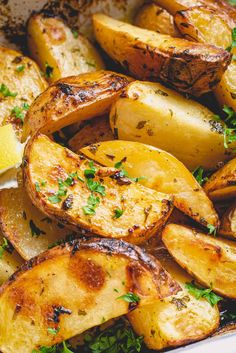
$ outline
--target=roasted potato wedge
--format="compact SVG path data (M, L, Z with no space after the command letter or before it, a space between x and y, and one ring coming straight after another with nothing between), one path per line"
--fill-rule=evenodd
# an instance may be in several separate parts
M139 79L155 81L160 80L170 85L180 91L190 93L194 95L199 96L206 92L210 91L217 85L230 62L231 56L227 51L213 46L199 43L192 43L181 38L173 38L170 36L139 28L111 18L102 14L97 14L93 16L93 21L96 39L101 46L113 59L117 61L133 76Z
M0 126L12 123L20 138L23 124L22 123L28 108L37 96L47 88L47 84L42 76L38 67L34 61L22 55L22 53L6 48L0 47Z
M172 197L145 187L132 181L126 177L122 177L122 173L117 169L94 166L83 156L79 156L67 149L53 142L47 137L40 134L28 142L25 152L25 160L24 175L26 188L33 203L46 214L67 225L72 229L77 230L78 226L101 236L116 238L122 238L134 243L142 243L155 234L165 223L172 209L171 203ZM45 187L37 188L37 186L43 174L46 182ZM67 178L72 181L69 184Z
M85 37L70 29L60 20L56 18L48 17L43 14L33 14L28 23L28 42L29 50L31 55L39 65L41 69L45 74L46 78L51 82L53 82L67 76L78 75L82 73L104 69L104 64L97 50L93 46Z
M168 274L154 257L146 254L143 250L121 241L106 239L92 239L90 240L79 240L59 246L44 253L25 264L20 271L16 272L1 289L0 296L0 350L5 353L32 353L32 349L38 349L42 346L50 346L81 333L90 328L110 319L123 315L137 306L147 304L158 298L162 298L175 293L179 290L179 286ZM136 298L135 302L129 303L119 297L131 292ZM57 330L59 326L61 328L54 336L48 332L48 328ZM6 318L8 323L6 328Z
M140 307L128 314L129 320L137 334L144 336L144 341L148 348L156 350L184 345L207 337L211 334L218 328L220 319L219 311L217 306L212 307L205 299L198 300L192 295L188 291L185 287L185 283L191 282L192 278L184 271L172 260L167 258L160 260L163 266L177 282L181 286L181 290L175 295L169 297L162 300L158 300L147 306Z
M221 226L219 232L221 235L235 239L236 239L236 204L234 203L231 207L227 209L227 210L221 219Z
M138 182L149 188L174 196L173 204L186 214L204 225L211 224L218 227L218 217L212 204L196 180L183 164L170 154L166 152L151 146L136 142L115 140L116 141L103 142L80 149L86 157L93 159L101 165L109 167L114 166L118 161L123 161L122 165L131 177L143 177Z
M109 71L96 71L98 72L87 73L62 79L52 85L42 94L34 102L27 114L24 125L23 141L29 136L39 131L49 134L66 126L96 117L104 114L108 112L112 103L122 90L131 80L126 76Z
M8 250L8 244L6 249L4 245L6 243L3 236L0 231L0 245L1 249L0 264L0 285L6 281L23 263L23 261L21 257L17 254L17 252L10 248Z
M106 116L102 117L100 117L96 119L92 119L87 125L82 128L69 140L68 144L70 148L71 149L76 153L78 153L82 147L99 142L113 140L114 136L110 127L109 122L109 118Z
M234 158L226 164L220 169L211 176L204 186L204 189L211 199L216 200L224 199L233 198L236 196L236 158Z
M54 221L38 210L32 203L24 187L22 185L15 189L8 189L0 191L0 227L4 235L24 259L27 260L43 252L56 243L72 236L71 231L61 224Z
M173 37L181 37L181 35L174 23L174 19L172 15L170 15L167 11L156 4L151 2L143 5L140 9L135 18L134 24L137 26L163 34L169 35Z
M232 40L232 26L230 26L230 20L226 15L218 14L215 10L209 9L204 6L200 7L192 8L177 13L175 17L175 21L182 34L186 36L191 40L195 40L199 42L208 43L224 48L230 47ZM224 74L218 86L216 87L215 92L216 97L221 106L227 105L236 111L236 79L235 81L236 73L236 61L232 59L231 63ZM232 54L236 55L236 48L232 48Z
M113 131L119 139L136 141L152 145L171 153L181 161L191 170L199 166L209 169L215 169L219 162L232 158L236 146L236 142L230 144L226 154L224 143L224 123L215 120L214 113L207 108L196 102L186 98L174 91L166 88L158 83L154 83L135 81L129 85L122 96L114 104L110 113L110 124Z
M162 234L162 239L166 247L178 264L201 283L207 287L211 287L216 292L228 298L236 299L236 243L228 240L216 238L212 236L200 233L194 229L188 228L181 225L173 224L168 224L165 228Z

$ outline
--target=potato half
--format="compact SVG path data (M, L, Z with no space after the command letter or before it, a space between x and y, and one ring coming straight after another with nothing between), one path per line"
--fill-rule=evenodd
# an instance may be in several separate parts
M72 232L62 224L55 222L40 211L33 205L24 187L22 185L15 189L7 189L0 192L0 227L4 235L25 260L27 260L43 252L57 242L70 237Z
M52 85L42 94L35 100L29 111L25 120L23 135L24 141L28 136L40 131L49 134L66 126L96 117L104 114L108 112L112 103L130 81L129 77L109 71L98 71L70 77L58 81Z
M6 250L4 247L5 242L6 243L3 236L0 231L0 244L2 253L0 259L0 285L6 281L23 263L23 259L20 257L16 251L12 251L12 249L10 246L10 253L7 248Z
M84 36L80 35L77 31L73 31L57 18L48 17L43 14L32 14L28 23L28 42L29 50L31 55L39 65L41 69L45 74L46 78L51 82L53 82L64 77L75 75L82 73L104 69L104 64L98 52L88 40Z
M166 88L158 83L154 83L135 81L126 88L123 95L113 105L110 114L110 124L112 129L118 138L124 140L130 140L149 144L171 153L181 161L191 170L199 166L209 169L215 169L219 162L227 160L234 155L234 150L236 146L236 142L231 143L226 153L224 145L224 123L219 121L215 120L214 113L202 105L192 100L186 98L174 91Z
M135 25L137 26L163 34L167 34L173 37L182 37L175 25L173 16L169 14L166 10L154 3L147 3L142 6L138 12L135 18Z
M235 203L230 207L229 207L225 213L223 215L221 219L221 226L219 232L221 235L235 239L236 239L236 205Z
M177 282L181 286L181 290L175 295L169 297L162 300L158 300L147 306L140 307L128 314L129 321L138 335L143 335L145 344L151 349L156 350L184 345L207 337L218 328L220 319L219 311L217 306L212 307L205 299L201 299L197 300L194 296L189 293L185 286L186 282L191 282L192 278L184 271L172 260L168 258L162 258L161 262L163 266Z
M175 21L182 34L186 36L191 40L215 45L224 48L229 48L232 42L232 27L230 21L232 20L226 15L218 14L215 10L209 9L204 6L200 7L192 8L177 13L175 17ZM235 60L232 60L215 91L215 95L221 106L227 105L236 111L236 64ZM231 54L236 55L236 49L234 47Z
M84 156L79 156L67 149L53 142L47 137L41 134L29 141L25 149L24 176L26 188L32 201L42 212L75 230L81 227L91 232L105 237L122 238L134 243L142 243L155 234L165 223L172 209L172 196L156 192L137 183L122 175L122 171L114 168L106 168L91 164ZM46 182L45 186L39 189L36 187L43 175Z
M50 346L81 333L88 329L111 319L125 314L136 307L147 304L158 298L162 298L175 293L179 290L179 286L168 274L154 257L147 255L144 251L125 242L108 239L92 239L90 240L79 240L62 245L48 251L26 263L19 271L15 273L1 289L0 294L0 350L5 353L32 353L32 349L38 349L42 346ZM120 297L130 292L133 302L128 302ZM49 332L49 328L54 329L57 333L54 335Z
M236 195L236 158L234 158L226 164L220 169L211 176L204 186L204 189L211 199L216 200L234 198Z
M160 192L174 196L173 202L176 207L189 216L204 225L211 224L218 227L218 217L212 204L196 180L183 164L170 154L166 152L151 146L136 142L116 140L115 141L101 142L81 149L81 152L87 157L93 159L100 164L104 166L111 167L115 165L118 161L123 161L122 166L128 173L132 177L144 177L138 181L145 186Z
M0 126L12 123L20 138L23 125L23 120L28 108L37 96L47 88L47 84L42 76L38 67L34 61L22 55L21 53L11 49L0 47L0 85L1 89L0 98Z
M169 84L177 90L199 96L206 92L210 91L217 85L230 62L231 57L230 53L217 47L199 43L193 43L181 38L176 38L137 27L111 18L102 14L97 14L93 16L93 21L96 39L104 50L115 60L119 62L131 75L139 79L155 81L160 80Z
M178 264L182 267L201 283L207 287L224 296L232 299L236 299L236 243L231 241L204 234L192 229L180 225L172 224L168 224L165 228L162 235L162 239L166 247Z

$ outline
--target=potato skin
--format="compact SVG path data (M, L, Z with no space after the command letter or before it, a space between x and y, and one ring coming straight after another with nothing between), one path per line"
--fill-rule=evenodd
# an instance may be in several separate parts
M212 200L229 199L234 198L236 195L236 158L234 158L226 164L220 169L211 176L204 186L204 189L209 196Z
M172 154L187 166L191 171L200 166L207 169L211 169L215 170L219 162L226 161L234 156L235 143L234 141L226 151L224 145L224 123L215 120L214 113L204 106L192 100L188 99L158 83L135 81L128 86L122 95L113 105L110 114L110 123L112 130L116 133L116 137L123 140L130 140L149 144L162 149Z
M53 70L51 76L46 76L49 82L53 82L67 76L78 75L82 73L104 69L104 64L98 52L88 40L83 36L79 34L73 35L72 31L60 20L57 18L48 17L43 14L33 14L30 18L28 24L28 44L31 55L39 65L41 69L45 74L47 65L51 66Z
M123 166L128 172L131 177L143 176L144 178L138 182L149 188L174 196L173 202L176 207L186 214L205 226L211 224L218 228L219 222L217 214L212 204L196 180L186 167L178 160L173 156L162 150L142 143L130 141L115 140L113 141L102 142L80 149L85 156L94 160L103 166L112 167L116 163L123 160Z
M17 93L16 97L4 97L1 93L0 110L0 126L11 123L15 129L19 138L21 137L22 129L23 124L21 120L16 118L12 112L13 107L22 107L23 103L27 103L29 106L33 102L35 98L47 88L47 84L42 76L36 63L32 60L22 55L21 53L11 49L0 47L0 84L5 84L12 93ZM19 68L23 71L18 72ZM22 113L26 113L25 109Z
M198 300L192 295L188 291L185 287L185 284L193 279L171 259L165 256L163 257L157 256L161 262L163 267L168 271L181 287L181 291L174 295L162 300L158 300L149 305L139 308L128 314L129 321L138 335L144 336L144 341L149 349L157 350L185 345L205 338L212 334L218 328L220 320L219 310L216 306L212 307L205 299Z
M181 225L173 224L168 224L165 228L162 234L162 239L167 249L179 265L183 268L198 281L208 288L212 288L215 292L227 298L236 299L236 244L235 242L212 236L201 233L194 229L188 228Z
M167 34L173 37L182 37L178 30L175 26L173 16L169 14L166 10L160 7L154 3L147 3L142 6L139 10L135 18L134 24L139 27L154 31L163 34Z
M66 126L96 117L104 114L108 112L112 103L130 81L130 79L126 76L109 71L100 71L73 76L62 79L53 84L42 94L36 99L27 114L24 125L23 140L39 131L49 134Z
M235 240L236 238L236 205L235 203L229 207L223 215L221 219L221 224L219 232L223 236L231 238Z
M175 21L181 33L186 36L191 40L215 45L224 48L230 47L232 40L232 30L235 26L235 23L226 13L219 13L212 9L202 6L200 7L192 8L179 12L175 16ZM235 110L236 110L236 79L235 81L236 73L236 63L233 59L222 77L220 82L214 92L221 107L227 105ZM236 49L234 47L231 54L236 55Z
M86 214L83 208L87 205L89 197L93 194L87 185L87 181L84 176L84 171L90 169L89 160L75 154L69 150L49 140L49 138L41 134L31 139L26 146L24 158L24 178L26 189L32 201L41 211L72 229L76 231L79 227L104 237L122 238L133 243L139 244L144 242L155 234L165 223L172 209L172 197L168 195L160 193L133 182L129 179L120 177L120 170L113 168L103 168L96 165L96 172L93 181L99 183L104 189L104 195L102 196L95 191L94 196L99 196L95 214ZM70 174L76 172L79 174L80 179L75 178L72 184L67 189L67 194L65 195L56 202L51 202L49 198L55 194L59 187L58 180L66 180ZM36 190L35 185L41 177L42 174L47 182L45 187L41 187L39 191ZM119 218L114 217L116 209L124 211ZM69 207L66 206L70 200Z
M161 266L157 260L140 249L121 241L106 239L84 239L71 242L52 249L25 263L19 271L14 274L0 290L0 349L5 353L31 353L33 349L37 349L41 346L50 346L83 332L87 329L100 324L103 320L107 321L112 318L125 314L136 306L148 304L156 298L163 298L178 291L178 285ZM138 304L132 305L123 300L117 300L118 297L130 291L139 296L140 300ZM48 328L57 328L61 327L56 336L49 333ZM5 317L8 317L8 326L6 331Z
M138 79L154 81L160 80L170 85L177 90L197 96L212 90L217 85L230 62L232 56L227 51L210 45L189 42L181 38L173 38L167 35L164 35L115 20L103 14L97 14L93 16L93 20L95 35L97 40L102 47L113 59L117 61L133 76Z

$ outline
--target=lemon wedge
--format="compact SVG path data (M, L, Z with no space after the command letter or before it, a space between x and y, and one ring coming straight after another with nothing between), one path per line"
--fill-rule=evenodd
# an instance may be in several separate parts
M13 168L17 168L21 163L22 162L23 148L24 146L18 141L13 128L11 124L0 127L0 175Z

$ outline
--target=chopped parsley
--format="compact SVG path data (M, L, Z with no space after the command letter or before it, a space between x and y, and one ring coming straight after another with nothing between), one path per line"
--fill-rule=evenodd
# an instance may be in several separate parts
M87 182L87 186L92 192L96 192L102 195L103 196L105 196L105 186L104 186L100 183L91 179L88 179Z
M222 126L222 132L224 136L224 145L225 149L229 148L229 144L233 143L232 142L236 141L236 114L232 108L227 106L228 105L224 105L223 110L223 111L226 115L222 118L225 124L226 125Z
M36 182L35 184L35 188L37 192L40 192L40 187L39 182Z
M13 109L11 111L11 115L13 115L16 119L20 119L23 123L25 116L25 110L26 112L29 108L29 104L28 103L24 103L21 107L17 106L13 107Z
M139 303L140 299L140 297L134 293L129 292L125 294L117 298L117 299L121 299L127 302L132 303Z
M207 223L208 233L213 235L216 236L217 229L214 225L208 224Z
M128 172L123 166L123 162L127 161L126 160L126 157L124 158L120 161L116 163L115 164L114 166L115 168L120 170L119 177L121 178L125 177L130 179L131 180L135 182L137 182L141 180L146 179L146 177L140 176L142 177L137 177L133 178L129 176Z
M1 245L0 246L0 259L2 259L4 251L8 248L8 242L6 238L4 237L3 236L3 241Z
M116 209L115 208L114 213L113 219L117 219L121 217L123 215L124 211L120 209Z
M15 92L11 92L8 87L4 84L2 83L0 86L0 93L5 97L16 97L17 95L17 93Z
M212 307L216 305L218 302L222 300L222 298L213 292L211 288L206 289L199 287L192 281L191 283L187 283L186 282L185 287L189 292L191 294L197 299L204 298L209 302Z
M205 183L208 179L207 174L201 166L200 166L196 168L192 173L195 178L200 185L202 186L204 182Z
M62 201L62 197L66 196L67 194L67 189L65 183L62 179L59 178L58 181L58 191L53 195L47 198L53 204L54 204L58 203Z
M90 169L86 169L84 172L84 176L87 178L91 178L91 179L95 177L96 169L92 160L91 162L90 160L89 165Z
M45 75L47 78L51 78L53 76L53 72L54 68L52 67L46 62L45 65Z
M67 346L65 341L64 340L62 344L63 346L62 353L73 353Z
M93 215L97 212L95 210L97 206L98 206L100 202L100 198L95 196L92 194L91 194L88 199L87 201L87 205L83 207L82 208L85 215Z
M47 329L48 333L53 334L51 335L55 335L59 332L60 328L60 327L56 328L49 328Z
M73 37L76 39L78 38L79 34L77 30L72 30Z
M20 73L24 71L25 69L25 65L24 64L19 66L16 68L16 70L19 74Z
M37 237L41 236L39 235L44 235L46 234L45 231L44 231L37 227L35 223L34 224L33 220L30 220L29 225L30 225L31 233L32 237L36 236Z
M232 29L232 34L231 32L232 40L231 45L225 49L230 52L231 52L233 48L236 48L236 27Z

